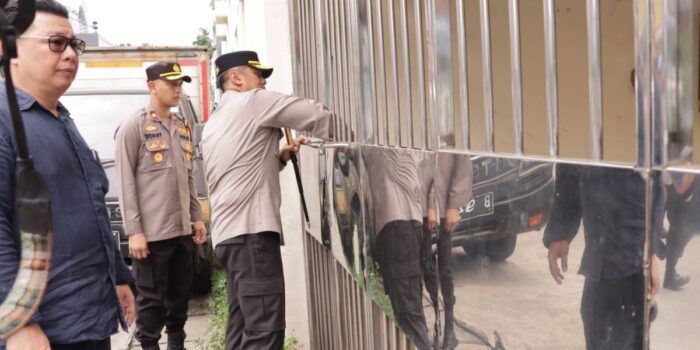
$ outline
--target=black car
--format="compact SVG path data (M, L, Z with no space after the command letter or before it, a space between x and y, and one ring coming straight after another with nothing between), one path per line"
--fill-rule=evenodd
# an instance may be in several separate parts
M71 116L88 145L99 154L110 184L110 188L106 198L106 202L114 237L119 240L119 246L123 257L127 263L131 265L131 260L128 250L128 238L125 234L123 224L118 195L119 191L115 163L113 159L115 152L114 135L118 127L124 119L140 108L148 104L150 96L148 90L81 90L68 92L60 101L71 111ZM201 138L201 122L194 109L188 96L183 93L177 112L186 119L190 125L195 125L193 136L193 143L195 147L195 159L193 165L193 169L197 194L204 213L206 227L209 232L210 209L207 189L203 171L202 160L198 145ZM194 274L193 293L198 294L207 294L211 288L212 264L212 248L210 235L207 244L197 245L194 251Z
M527 161L514 159L472 156L473 175L472 199L460 208L460 223L452 234L453 246L462 246L466 253L486 255L493 261L503 261L513 253L517 240L517 234L539 230L545 226L548 220L554 194L554 166L550 163Z
M452 234L452 244L456 247L462 247L468 255L486 255L493 261L504 261L514 253L518 234L542 229L547 224L554 195L554 168L551 163L527 161L504 158L471 156L473 175L472 195L470 201L460 207L460 222ZM373 217L371 209L366 212L363 228L361 218L361 203L367 208L371 208L371 197L367 191L364 195L360 192L361 183L367 183L366 172L358 168L357 152L351 148L340 148L333 152L332 193L333 206L341 243L346 262L351 271L361 270L362 266L357 266L356 256L363 256L355 247L362 247L364 236L357 231L373 232ZM323 212L326 217L330 209L325 203ZM330 231L330 224L324 224L324 231ZM438 241L434 233L433 240Z

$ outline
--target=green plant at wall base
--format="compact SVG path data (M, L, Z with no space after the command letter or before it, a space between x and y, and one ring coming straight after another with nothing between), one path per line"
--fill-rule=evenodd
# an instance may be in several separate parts
M212 291L208 299L208 305L210 310L209 319L209 327L208 331L209 335L209 345L212 350L223 350L225 347L225 339L228 316L228 304L226 286L226 280L225 273L219 271L214 274L212 281Z
M389 318L394 319L393 311L391 305L388 295L385 294L383 283L383 279L380 273L376 262L370 257L368 257L367 262L368 275L367 279L368 281L367 286L370 297L371 297Z
M300 343L296 337L292 336L285 338L284 346L284 350L296 350L300 349L301 344Z

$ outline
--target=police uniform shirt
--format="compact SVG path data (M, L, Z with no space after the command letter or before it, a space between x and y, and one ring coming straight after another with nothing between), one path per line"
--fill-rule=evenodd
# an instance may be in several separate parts
M544 233L543 242L547 248L552 241L563 240L572 241L583 222L585 246L578 273L595 281L608 278L623 278L641 272L643 267L643 249L645 241L645 180L634 170L564 164L556 164L556 192L549 220ZM657 250L658 235L661 231L664 207L662 189L656 180L652 189L652 231L654 235L652 250Z
M282 234L280 211L281 199L279 177L280 164L279 157L279 141L282 134L280 128L285 127L310 132L314 137L329 138L331 115L321 104L303 98L281 94L263 89L255 89L247 92L226 91L222 96L221 102L204 128L201 145L212 210L212 241L215 246L224 241L241 235L270 231Z
M419 166L425 155L422 151L371 146L363 146L361 150L365 165L368 170L368 178L374 212L375 233L379 234L386 224L395 221L411 221L422 222L423 215L424 191L421 181Z
M202 211L196 194L192 169L193 150L190 127L175 114L165 117L158 116L150 105L137 111L122 123L116 135L116 161L120 187L120 202L126 234L144 233L149 242L164 240L193 233L190 225L194 221L203 220Z

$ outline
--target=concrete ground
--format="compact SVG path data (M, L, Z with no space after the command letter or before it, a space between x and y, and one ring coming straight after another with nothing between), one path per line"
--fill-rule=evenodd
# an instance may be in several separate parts
M192 350L205 349L209 349L208 319L209 311L207 306L206 297L198 297L192 299L189 304L188 319L185 328L187 335L186 348ZM133 334L136 326L132 325L129 332L121 332L112 337L112 350L132 350L141 349L140 345L136 339L134 339ZM159 343L162 349L166 349L167 345L167 335L163 332Z
M294 173L292 167L288 166L280 175L283 201L282 199L281 212L285 244L282 248L282 254L284 269L286 289L286 321L287 327L286 338L295 338L299 344L296 350L308 349L309 337L304 260L303 253L301 211ZM209 312L206 302L206 297L191 299L188 321L185 328L187 334L186 347L190 349L209 349L208 316ZM141 349L138 343L133 337L134 327L132 326L129 333L122 332L112 337L112 350L124 350ZM167 338L163 333L161 344L167 344ZM160 346L165 349L165 345Z

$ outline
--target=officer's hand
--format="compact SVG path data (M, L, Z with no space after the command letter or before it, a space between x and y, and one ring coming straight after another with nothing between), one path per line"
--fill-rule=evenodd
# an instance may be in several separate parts
M135 316L135 299L131 289L127 283L123 285L117 285L116 290L117 294L120 304L123 315L128 326L131 326L134 320Z
M132 257L136 259L144 259L148 257L149 253L148 246L145 234L141 233L137 233L129 236L129 252Z
M289 144L285 145L280 148L280 158L284 163L291 159L291 154L298 152L300 145L308 142L308 139L304 136L300 136L292 142L294 143L290 145Z
M656 295L659 290L660 286L660 279L658 269L658 261L655 254L651 256L650 277L650 282L648 298L650 301Z
M437 217L436 210L433 208L429 208L428 211L425 226L427 230L431 231L435 229L437 225Z
M448 233L449 233L453 232L455 228L456 228L460 221L460 217L459 210L455 208L451 208L446 210L446 219L445 228Z
M564 278L564 274L568 269L568 264L569 242L566 240L561 240L557 241L552 241L549 246L548 256L549 266L550 272L557 284L561 284ZM561 270L559 266L556 260L561 259Z
M205 225L203 221L196 221L194 224L194 234L193 239L196 244L200 245L206 242L207 238L207 231Z
M34 323L22 328L8 338L6 345L8 350L49 350L51 349L49 341L45 334L38 324Z

